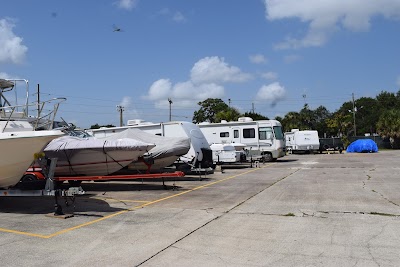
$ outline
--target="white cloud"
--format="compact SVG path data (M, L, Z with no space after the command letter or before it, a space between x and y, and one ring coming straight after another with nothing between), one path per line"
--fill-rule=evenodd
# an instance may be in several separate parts
M172 87L172 85L169 79L159 79L152 84L150 88L147 96L144 97L150 100L153 100L166 99L171 96L170 95Z
M278 83L279 82L274 82L274 83L267 85L262 86L259 90L257 94L257 100L265 100L270 102L272 107L276 106L277 103L285 98L286 92L285 88Z
M132 101L131 97L127 96L124 96L120 104L119 105L125 108L129 108L131 106L132 102Z
M175 108L195 108L198 102L210 98L223 98L225 94L225 90L222 84L226 82L243 82L251 78L251 75L244 73L237 67L231 66L225 62L223 58L215 57L205 57L194 64L193 68L191 70L191 75L189 81L173 83L168 79L160 79L154 82L150 87L147 94L143 98L154 102L156 108L162 109L166 109L169 107L168 98L172 99Z
M175 11L171 10L168 8L163 8L157 12L154 17L162 16L172 20L179 23L185 22L187 20L183 13L179 11Z
M206 57L196 62L191 71L191 79L195 84L208 83L214 83L237 82L243 82L251 79L251 75L243 72L237 67L228 65L224 60L224 58L213 56L215 57Z
M115 3L118 7L122 9L131 10L136 7L139 1L140 0L120 0L116 2Z
M13 29L16 25L9 19L1 19L0 22L0 62L10 62L18 64L18 63L22 63L25 57L26 53L28 49L25 45L22 44L23 38L19 37L14 34Z
M254 54L256 55L251 55L249 56L250 62L257 64L266 63L267 61L267 60L264 55L260 54Z
M173 16L173 20L177 22L182 22L186 21L186 18L185 17L181 12L177 11Z
M302 57L298 55L288 55L284 56L284 62L287 63L291 63L301 60Z
M177 83L173 86L169 79L160 79L152 84L152 86L150 87L148 95L143 98L145 98L154 101L157 108L167 108L169 104L168 102L168 98L171 98L174 103L174 107L183 107L188 108L196 106L197 102L209 98L222 98L224 95L224 88L221 86L213 83L196 85L190 81Z
M15 77L13 77L8 74L4 72L0 72L0 79L18 79Z
M333 33L342 27L342 28L353 31L369 31L371 18L380 15L388 19L400 18L400 0L383 0L379 1L373 0L312 0L264 0L266 11L266 18L270 21L293 18L297 18L304 23L309 23L308 31L303 38L297 38L287 37L285 41L277 45L276 48L281 49L297 48L317 46L321 46L325 44Z
M276 80L278 78L278 74L275 72L264 72L266 73L262 73L261 75L264 79L271 80Z

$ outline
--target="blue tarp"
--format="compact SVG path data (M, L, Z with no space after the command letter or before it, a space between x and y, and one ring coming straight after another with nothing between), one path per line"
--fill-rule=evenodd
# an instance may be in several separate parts
M369 139L360 139L353 142L347 147L346 152L349 153L369 153L378 152L378 148L376 143L373 140Z

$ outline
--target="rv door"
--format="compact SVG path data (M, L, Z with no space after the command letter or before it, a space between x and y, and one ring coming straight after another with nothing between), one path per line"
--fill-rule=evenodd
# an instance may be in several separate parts
M240 134L240 128L238 127L232 127L233 131L233 142L236 143L242 143L242 142Z

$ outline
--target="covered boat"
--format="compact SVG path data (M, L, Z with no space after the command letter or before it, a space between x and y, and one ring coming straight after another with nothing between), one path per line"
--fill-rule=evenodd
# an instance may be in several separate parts
M369 153L378 152L378 148L376 143L373 140L369 139L360 139L353 142L347 147L346 152L349 153Z
M55 171L55 176L102 175L106 175L111 174L121 169L137 159L156 146L149 142L144 142L127 138L108 140L102 140L92 137L85 138L73 136L64 136L51 141L44 150L45 153L48 158L58 158Z
M151 134L135 128L129 128L123 131L104 138L98 138L101 140L114 140L122 138L130 138L144 142L154 143L156 146L143 155L140 159L132 162L128 166L128 170L148 170L150 166L150 171L157 171L174 163L179 157L188 153L190 146L190 139L185 137L167 137Z

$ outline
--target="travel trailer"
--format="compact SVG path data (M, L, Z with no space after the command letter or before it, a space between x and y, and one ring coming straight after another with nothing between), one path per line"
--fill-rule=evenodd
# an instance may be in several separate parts
M290 152L294 153L299 152L304 152L308 153L318 151L320 148L320 144L319 140L318 131L314 130L307 130L301 131L298 129L292 129L291 132L286 132L285 134L286 146L287 151Z
M240 156L238 160L238 152L233 145L229 144L212 144L210 146L213 153L213 160L214 164L219 164L232 163L239 162L240 160Z
M282 130L281 122L274 120L266 120L254 121L248 117L242 117L235 121L230 122L224 121L217 123L211 123L205 122L197 124L210 144L217 143L227 144L234 143L240 143L245 145L245 149L247 152L247 159L250 160L274 161L285 155L284 136Z
M202 132L197 125L190 122L180 121L176 121L161 123L146 122L142 120L128 120L127 125L128 126L107 128L93 129L87 130L88 133L98 138L106 137L123 131L129 128L135 128L150 133L161 136L170 137L183 137L190 138L190 149L186 154L178 158L178 160L173 164L179 168L184 168L188 166L194 169L200 169L213 167L212 152L208 143Z

